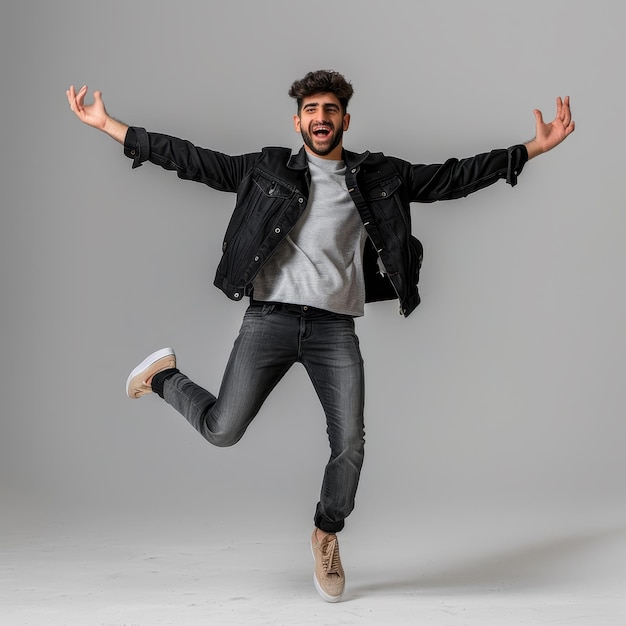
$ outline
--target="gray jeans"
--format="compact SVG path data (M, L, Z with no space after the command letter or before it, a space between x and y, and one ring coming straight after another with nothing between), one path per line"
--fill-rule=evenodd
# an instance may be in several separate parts
M363 362L352 318L302 306L261 303L254 303L248 308L228 362L218 397L193 382L180 371L171 375L163 382L163 398L185 417L211 444L227 447L238 442L272 390L294 363L299 362L303 364L313 384L325 412L330 449L330 457L325 469L319 500L313 521L317 527L328 532L338 532L343 528L345 519L353 509L364 453L364 379Z

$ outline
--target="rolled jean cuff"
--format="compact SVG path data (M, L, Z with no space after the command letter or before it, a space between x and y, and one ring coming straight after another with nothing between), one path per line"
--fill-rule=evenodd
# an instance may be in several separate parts
M319 512L319 503L314 518L314 526L325 532L330 533L337 533L344 529L345 524L345 520L332 521L327 519Z
M176 368L171 368L162 371L155 374L151 381L152 391L158 395L162 398L164 398L163 391L164 382L169 378L180 371Z

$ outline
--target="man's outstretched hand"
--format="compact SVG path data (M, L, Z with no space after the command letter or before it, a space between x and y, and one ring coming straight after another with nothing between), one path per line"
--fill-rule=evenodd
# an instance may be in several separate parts
M575 129L575 124L571 117L570 102L569 95L563 99L559 96L556 100L556 115L553 121L549 123L544 123L541 111L537 109L533 111L536 121L536 134L533 140L529 141L525 145L527 149L529 158L531 158L548 151L555 147L570 135Z
M109 116L105 108L100 90L93 93L94 100L93 104L86 105L84 101L88 90L86 84L77 93L73 84L66 92L70 108L83 123L103 131L108 134L118 142L123 144L128 128L128 126Z

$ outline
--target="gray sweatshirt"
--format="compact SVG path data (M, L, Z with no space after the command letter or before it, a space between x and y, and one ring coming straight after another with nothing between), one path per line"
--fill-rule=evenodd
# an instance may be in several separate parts
M360 316L364 314L365 292L362 263L366 234L362 221L346 187L344 162L323 159L307 153L311 178L311 186L308 204L301 218L283 242L264 266L254 281L254 300L307 305L347 315Z

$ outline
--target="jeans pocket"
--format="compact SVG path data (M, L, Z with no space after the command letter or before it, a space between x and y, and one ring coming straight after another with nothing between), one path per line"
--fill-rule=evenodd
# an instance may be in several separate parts
M267 303L253 303L255 304L250 304L246 310L244 317L254 317L259 318L264 317L268 315L273 312L275 308L275 304Z

